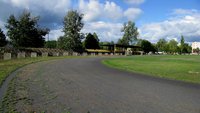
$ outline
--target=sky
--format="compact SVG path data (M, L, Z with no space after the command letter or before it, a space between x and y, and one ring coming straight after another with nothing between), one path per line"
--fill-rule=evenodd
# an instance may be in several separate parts
M58 37L63 35L62 29L63 27L63 19L69 10L77 10L84 15L83 20L84 26L81 32L86 33L91 33L96 32L101 42L102 41L112 41L117 42L117 40L123 36L123 32L121 32L124 23L130 21L128 20L135 22L139 32L139 38L148 40L152 42L152 43L156 43L159 39L163 38L167 40L176 39L174 40L180 41L181 35L185 36L185 41L188 42L200 41L200 0L0 0L0 28L6 33L5 25L7 20L12 13L17 17L25 10L30 11L33 16L40 16L39 26L43 28L50 28L51 30L49 36L49 40L56 40Z

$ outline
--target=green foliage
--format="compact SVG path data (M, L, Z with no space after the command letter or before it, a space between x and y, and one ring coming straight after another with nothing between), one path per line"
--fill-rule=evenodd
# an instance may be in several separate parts
M184 51L185 48L185 41L183 36L181 36L180 49L182 54L185 50Z
M7 35L10 39L12 44L16 47L43 47L44 45L44 37L49 31L48 29L44 29L38 28L38 24L37 23L39 19L38 17L31 17L31 16L30 12L25 11L17 18L13 15L11 15L7 21L6 27L8 30Z
M173 39L168 42L164 39L161 39L157 42L156 47L157 51L160 51L158 52L162 51L173 54L176 53L182 53L180 54L185 53L191 53L192 49L190 45L186 43L185 42L184 38L185 37L181 36L180 46L178 46L178 42Z
M131 57L117 58L104 60L103 63L114 68L116 68L131 71L135 73L142 73L148 75L165 78L178 80L185 81L189 82L200 83L200 75L199 77L200 69L200 58L199 56L183 55L165 55L163 56L137 56Z
M57 41L53 40L49 41L46 41L45 43L45 47L48 48L57 48Z
M100 46L103 45L112 45L116 44L112 41L110 42L107 41L103 42L99 42L100 48L101 49L107 49L105 50L109 49L111 48L104 46Z
M7 44L6 37L2 30L1 29L0 27L0 47L2 47L6 45Z
M178 47L178 42L173 39L171 40L170 40L168 44L169 50L169 52L173 54L174 53L178 52L179 48Z
M128 44L125 44L125 40L121 39L119 39L117 43L117 44L126 45Z
M148 42L150 41L140 39L139 41L138 39L137 45L140 46L145 53L153 52L157 51L156 50L153 44L150 43L152 42Z
M84 42L84 47L87 49L99 49L100 48L99 44L99 40L95 32L93 35L90 33L89 34L88 33Z
M169 51L166 49L168 49L167 44L168 42L164 39L159 39L159 40L156 45L157 51L161 52L163 51L167 52L165 51Z
M65 42L66 44L66 38L63 37L65 36L60 36L58 39L57 43L57 47L61 49L67 48Z
M185 42L184 38L185 37L181 36L180 48L180 52L181 54L184 53L191 53L192 49L191 46L190 46L186 43Z
M82 43L81 41L83 38L84 37L82 33L80 32L83 27L83 25L84 25L82 21L83 16L84 15L77 12L79 11L70 10L64 18L64 29L63 27L64 36L60 37L61 39L58 40L58 43L61 44L59 47L66 50L71 51L78 51L76 52L82 51L83 47L82 48Z
M191 53L192 52L192 48L189 44L185 43L184 44L184 48L182 52L183 53Z
M119 39L118 41L118 44L127 45L132 44L134 40L137 40L139 34L138 31L137 27L136 27L134 22L130 21L127 22L129 23L124 23L124 25L122 29L122 32L124 32L124 34L122 38L123 39Z

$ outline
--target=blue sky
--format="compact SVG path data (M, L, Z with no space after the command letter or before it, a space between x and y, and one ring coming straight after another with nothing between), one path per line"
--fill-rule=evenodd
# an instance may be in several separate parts
M200 0L146 0L140 7L143 11L144 12L141 17L141 18L137 20L140 21L145 22L142 24L146 23L162 21L166 20L170 15L173 11L173 10L178 9L183 9L188 10L195 9L200 10Z
M164 38L167 40L175 39L175 40L179 41L181 35L185 36L185 39L187 42L200 41L200 0L58 0L6 0L0 0L0 27L6 32L4 25L6 21L10 14L14 14L17 16L25 9L30 11L34 16L40 16L40 21L39 23L41 27L47 27L51 29L50 35L50 39L53 40L57 39L59 36L63 35L62 30L63 23L62 25L63 18L68 10L74 9L79 11L84 14L83 20L85 24L82 32L86 33L91 32L96 32L100 39L100 41L116 41L124 35L121 31L124 22L130 20L135 22L138 28L140 34L139 38L146 39L154 43L158 41L160 38Z

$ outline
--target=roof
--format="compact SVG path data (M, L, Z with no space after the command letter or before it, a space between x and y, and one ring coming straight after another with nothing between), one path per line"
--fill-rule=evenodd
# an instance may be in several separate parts
M104 44L106 45L101 45L101 46L114 47L114 46L117 47L132 48L142 48L138 46L128 45L115 44Z

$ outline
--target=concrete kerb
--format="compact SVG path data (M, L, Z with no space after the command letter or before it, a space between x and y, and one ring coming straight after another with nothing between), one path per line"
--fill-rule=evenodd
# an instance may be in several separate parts
M11 53L4 53L3 58L5 60L10 60L11 58Z
M42 57L48 57L48 52L42 52Z
M17 54L17 58L25 58L25 52L20 52L18 53Z
M53 52L52 55L55 56L59 56L59 52Z
M82 53L82 56L88 56L88 54L89 53L86 52Z
M63 56L69 56L69 52L63 52Z
M33 58L37 57L37 53L35 52L31 52L31 58Z
M73 52L72 55L73 56L78 56L78 53L77 52Z

